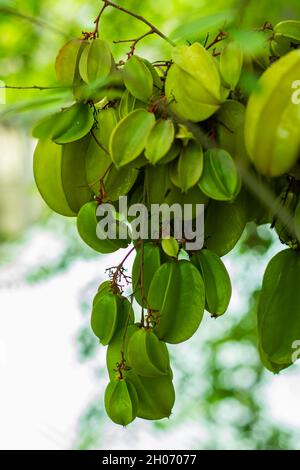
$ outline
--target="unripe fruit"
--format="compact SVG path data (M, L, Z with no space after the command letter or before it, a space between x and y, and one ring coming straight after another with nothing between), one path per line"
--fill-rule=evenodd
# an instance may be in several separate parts
M197 330L203 317L205 300L204 284L201 276L196 268L188 261L183 260L178 262L171 262L163 264L156 272L150 286L148 297L149 307L158 313L158 321L154 331L161 340L173 344L182 342L190 338ZM189 295L192 291L194 296Z
M212 201L209 205L206 212L205 225L205 244L207 248L215 252L222 257L231 251L235 246L241 237L247 222L247 211L243 200L239 197L232 203Z
M228 307L230 300L232 291L230 278L225 266L217 254L207 249L203 249L192 256L191 260L193 263L199 270L203 278L205 287L206 308L214 318L224 314Z
M245 133L246 148L252 161L259 172L264 175L274 177L279 176L289 171L297 161L300 147L300 135L298 131L300 123L300 107L292 102L293 92L292 84L300 78L300 50L296 50L284 56L268 68L260 78L258 90L251 95L246 110Z
M91 318L91 326L94 333L99 339L102 344L105 345L109 344L117 331L126 325L133 323L134 315L130 303L126 298L111 293L107 293L102 295L94 305L93 308Z
M152 329L148 328L140 328L132 335L128 343L127 352L128 361L135 372L139 375L147 377L157 377L155 376L166 374L168 371L170 364L168 351L166 345L158 339Z
M39 141L34 152L34 173L35 181L41 195L50 208L61 215L68 216L75 216L83 205L91 199L91 192L88 186L85 173L85 157L86 151L89 141L89 137L86 137L78 141L63 145L58 145L47 139Z
M198 183L203 171L203 149L200 143L193 140L191 140L187 145L182 148L178 161L173 163L173 172L170 173L171 181L183 191L181 192L186 192Z
M152 96L153 90L153 78L151 73L144 61L135 55L134 55L125 63L124 70L124 79L125 85L128 91L136 98L144 102L148 102Z
M157 271L161 264L160 257L160 250L158 246L152 243L144 244L143 251L143 255L144 261L142 265L142 253L141 248L137 249L136 255L134 261L132 271L132 283L134 295L135 298L140 305L144 304L144 306L147 306L147 299L148 295L149 287L156 271ZM143 293L145 297L142 302L141 282L142 278L144 287ZM142 269L144 270L142 274Z
M58 81L64 86L68 86L73 85L79 83L80 80L78 67L80 58L85 48L88 47L88 42L82 39L75 38L66 43L60 50L56 58L55 69Z
M294 20L286 20L276 24L274 28L275 38L279 37L283 37L287 39L288 39L295 44L299 44L300 42L300 21Z
M128 369L124 371L124 375L135 387L138 397L138 407L137 416L144 419L151 420L157 420L169 417L173 408L175 399L175 393L172 381L172 372L170 368L167 375L159 375L155 377L147 377L138 375L132 368L128 359L127 350L128 344L133 334L140 329L138 325L130 325L126 330L122 330L117 333L108 347L107 352L107 365L109 376L111 380L115 379L117 375L116 368L117 363L120 363L121 357L120 350L123 349L126 361L125 364Z
M145 155L152 165L154 165L162 159L167 153L170 149L175 137L175 131L173 122L169 119L161 119L156 122L149 135L146 144Z
M240 78L243 62L243 53L240 45L236 42L232 41L225 45L221 53L220 60L220 71L221 75L226 87L233 91L236 87Z
M222 105L216 116L217 122L217 140L220 148L225 150L233 157L237 164L238 169L242 167L248 168L251 163L245 147L244 129L245 121L245 115L246 107L241 103L234 100L227 100Z
M79 63L79 71L82 78L88 85L95 82L99 82L99 85L108 76L112 68L113 60L108 42L104 40L97 38L88 44L81 55Z
M223 201L229 201L235 198L240 190L241 184L236 166L230 154L224 150L216 148L207 150L204 156L204 166L201 178L200 177L199 186L202 192L209 197L216 200Z
M105 392L105 408L108 415L114 423L125 426L131 423L137 417L138 403L138 397L134 385L128 380L121 379L123 380L116 379L111 381L108 385Z
M173 59L174 63L171 67L168 73L165 86L166 95L170 104L171 110L181 118L196 122L205 120L217 111L222 101L221 82L218 70L213 58L207 50L200 43L195 43L190 46L180 46L173 49Z
M258 310L258 326L259 342L262 350L268 360L280 366L287 366L293 362L294 344L300 337L300 320L299 316L300 292L299 288L300 276L300 253L290 249L287 249L277 254L270 262L265 272Z
M102 253L111 253L121 248L125 248L129 245L127 240L117 239L116 240L107 238L103 239L99 238L97 232L100 228L98 225L98 220L96 215L97 207L97 202L88 202L81 208L78 214L77 221L77 226L78 232L83 241L89 246L96 251Z
M129 114L118 123L111 135L109 148L111 157L116 167L119 168L133 161L141 154L145 147L151 130L155 123L155 119L154 114L148 112L142 109L138 109Z

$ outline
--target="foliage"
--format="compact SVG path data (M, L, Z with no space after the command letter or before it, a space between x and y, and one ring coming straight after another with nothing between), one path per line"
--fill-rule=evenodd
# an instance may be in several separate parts
M215 6L204 5L201 17L189 23L167 24L168 36L151 22L151 7L146 20L141 3L130 2L125 6L104 0L93 30L84 31L82 37L68 40L58 53L55 64L56 80L46 65L45 73L54 84L49 86L18 85L18 73L13 88L45 91L44 98L6 107L2 114L7 120L15 111L47 109L47 116L34 127L33 135L39 139L34 158L35 181L45 202L60 215L77 216L78 233L88 246L101 253L111 253L134 242L133 248L117 266L109 269L109 280L100 285L93 302L92 329L103 345L108 345L107 364L110 380L105 396L106 412L116 424L128 425L137 417L154 420L170 416L174 401L173 374L166 344L182 343L193 336L201 323L205 309L215 318L224 314L230 301L231 283L225 267L220 258L233 250L249 221L258 227L269 222L288 249L273 259L267 269L258 302L258 346L262 362L266 368L276 373L292 364L294 346L300 335L297 292L288 280L295 281L299 259L299 139L297 130L300 119L299 109L290 97L300 71L300 22L293 19L297 12L296 2L291 2L287 22L282 2L275 2L272 17L266 18L265 1L256 9L253 2L217 2ZM136 242L115 202L123 195L128 195L131 204L190 203L193 207L191 221L195 223L197 204L206 205L206 238L202 251L189 249L189 237L177 237L174 220L168 244L161 225L158 240L153 240L149 234ZM117 13L125 13L129 18L126 28L135 20L137 36L132 39L114 39L109 20ZM112 202L117 209L110 223L118 234L113 241L99 236L102 217L98 210L104 202ZM129 301L124 295L124 287L129 281L122 265L134 250L136 254L133 272L134 283ZM39 27L45 20L36 20L35 2L31 3L30 17L3 6L4 14L28 20ZM253 414L260 414L256 403L242 393L237 399L241 405L247 400ZM150 37L155 39L147 59L136 53L142 43L145 51ZM132 306L134 298L141 306L141 318L135 323ZM74 31L58 31L52 22L47 28L53 33L71 38ZM268 448L280 444L275 431L264 443ZM280 297L275 301L278 289L290 288L282 306ZM227 390L220 387L218 395L228 399ZM178 9L186 12L187 2L178 2ZM252 422L245 420L245 437ZM164 46L157 46L156 40L164 40ZM233 329L230 333L238 337L240 331ZM84 352L93 351L86 342ZM23 67L34 70L33 62ZM286 325L286 313L293 321ZM126 61L123 47L128 43ZM48 114L60 105L62 109Z

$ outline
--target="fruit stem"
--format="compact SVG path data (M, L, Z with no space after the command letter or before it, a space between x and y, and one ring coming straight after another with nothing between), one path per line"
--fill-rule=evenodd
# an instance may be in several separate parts
M126 283L129 283L130 276L127 276L125 268L123 266L125 262L127 259L135 249L135 247L132 247L127 253L126 255L120 263L116 266L111 267L105 270L108 271L111 278L111 282L113 286L117 286L122 291L120 284L121 280L122 282L122 278L124 279Z
M93 33L92 34L93 39L97 39L95 38L99 37L99 25L100 19L104 11L107 7L108 6L105 2L101 9L99 13L94 22L95 26L95 29Z
M207 51L209 49L218 43L222 41L228 36L226 32L220 31L213 41L209 44L206 47Z
M99 141L95 134L93 129L91 129L90 133L93 138L94 139L96 143L101 149L102 150L108 155L110 155L108 151Z
M144 305L145 300L144 279L144 240L141 240L141 269L140 274L141 290L142 306L141 321L141 325L144 326L145 324Z
M130 321L130 314L128 311L128 315L127 318L123 335L122 339L121 348L120 355L121 353L121 362L125 367L124 367L126 371L125 346L126 337ZM131 299L131 308L132 308L134 297L132 294ZM127 370L129 370L128 367ZM123 379L123 374L122 377Z

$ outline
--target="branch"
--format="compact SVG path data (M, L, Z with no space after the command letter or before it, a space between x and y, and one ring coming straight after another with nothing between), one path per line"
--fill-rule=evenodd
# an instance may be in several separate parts
M155 34L155 30L151 29L150 30L137 38L133 39L118 40L114 40L113 43L116 44L121 43L125 43L132 42L132 44L130 48L130 52L128 53L127 54L129 59L134 53L136 47L138 43L139 42L146 37L150 35Z
M218 43L222 41L228 36L226 32L220 31L214 40L208 45L206 47L207 51L209 49Z
M67 38L70 36L63 31L53 26L46 21L40 18L38 18L23 13L14 8L8 7L1 7L0 9L0 13L18 17L26 20L41 27L51 30L57 34L58 34Z
M65 86L39 86L35 85L31 86L18 86L2 85L4 86L0 86L0 89L10 89L29 90L35 89L39 90L43 90L62 89L66 89L71 87Z
M125 13L133 17L142 22L148 26L152 32L156 34L163 39L173 46L177 45L163 33L156 27L145 18L117 4L112 2L109 0L101 0L104 4L98 16L95 21L96 25L96 34L98 34L99 20L105 8L109 6ZM147 35L151 33L149 31Z
M134 245L127 253L125 257L123 259L117 266L113 266L104 270L109 273L108 274L111 280L111 284L116 288L118 288L121 292L122 293L123 291L121 283L123 279L128 284L130 283L131 279L131 277L126 274L126 269L124 268L124 264L128 257L132 254L135 249Z
M101 9L99 14L95 20L94 22L95 24L95 28L92 34L93 39L95 39L99 37L99 22L102 15L105 9L108 6L105 2L103 6Z

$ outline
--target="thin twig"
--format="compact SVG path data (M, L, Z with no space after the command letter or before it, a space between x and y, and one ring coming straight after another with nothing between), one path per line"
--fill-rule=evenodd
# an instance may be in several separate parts
M128 53L127 54L129 59L134 53L136 47L138 43L139 42L146 37L150 35L155 34L155 30L151 29L150 30L137 38L133 39L115 40L112 42L116 44L121 43L126 43L131 42L130 52Z
M270 22L266 21L265 22L261 27L256 30L259 31L263 31L261 32L268 31L273 31L273 26Z
M123 259L119 265L119 267L122 267L123 265L131 254L132 254L135 249L134 245L127 253L125 257Z
M31 86L18 86L2 85L4 86L0 86L0 89L10 89L29 90L35 89L38 90L43 90L62 89L67 89L71 87L67 86L39 86L35 85Z
M141 255L140 272L141 292L142 305L141 320L141 324L143 327L145 323L144 306L144 302L147 302L145 297L144 280L144 271L145 267L144 252L144 240L141 240Z
M213 41L208 45L206 47L207 51L209 49L218 43L224 40L228 35L224 31L220 31Z
M123 291L121 284L123 278L127 284L128 282L129 284L129 278L131 281L131 277L126 274L126 269L124 268L124 264L127 259L135 249L134 245L127 253L125 257L123 259L117 266L113 266L109 268L105 269L109 274L110 279L111 277L111 282L112 286L117 287L123 292Z
M121 349L120 353L121 355L121 362L124 366L124 370L126 370L126 364L125 349L125 345L126 337L128 329L130 322L130 310L127 317L125 326L124 331L122 338ZM131 294L131 301L130 299L131 308L133 311L133 306L134 296L135 295Z
M203 46L204 44L205 49L206 48L209 38L209 33L207 33L205 40Z
M147 25L152 31L170 44L170 45L175 46L177 45L169 38L156 27L145 18L144 17L129 10L117 4L112 2L109 0L101 0L104 4L99 14L104 11L103 10L105 6L105 9L108 5L109 6L125 13L133 17Z
M90 132L97 145L108 155L110 155L108 151L100 142L94 133L94 132L92 129Z
M98 37L99 37L99 22L101 17L103 13L107 7L108 5L105 3L99 13L94 22L95 23L94 38L94 39Z

